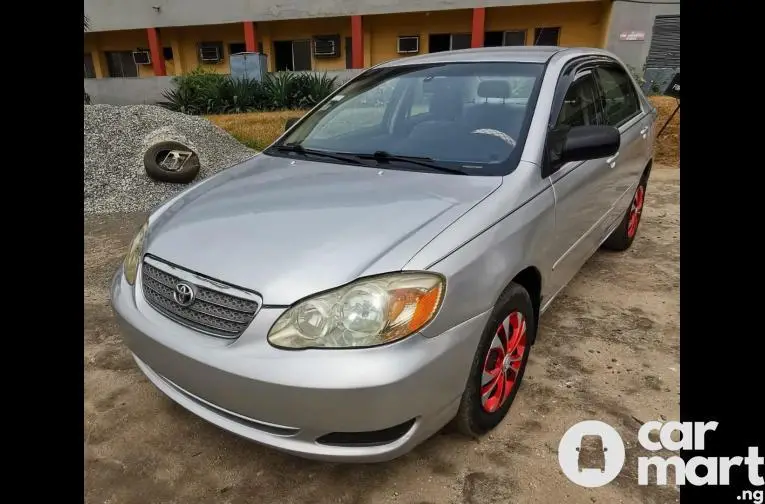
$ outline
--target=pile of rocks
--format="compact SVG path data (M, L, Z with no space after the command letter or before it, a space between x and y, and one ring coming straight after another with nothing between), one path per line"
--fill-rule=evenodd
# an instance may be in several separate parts
M186 184L157 182L147 176L143 162L143 155L149 147L159 141L172 140L181 142L197 153L201 163L201 168L195 182L253 156L257 152L244 146L223 130L203 118L174 112L152 105L121 106L103 105L85 105L84 144L84 205L86 214L147 211L186 188Z

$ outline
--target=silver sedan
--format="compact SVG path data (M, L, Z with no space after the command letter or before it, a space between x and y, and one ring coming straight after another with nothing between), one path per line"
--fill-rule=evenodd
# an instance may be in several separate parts
M142 372L167 396L209 422L246 438L302 457L343 461L383 461L403 455L453 420L463 432L477 437L496 427L506 415L520 387L541 314L599 246L624 251L636 237L652 162L655 112L623 64L613 54L597 49L541 47L449 51L402 59L373 67L346 84L287 129L275 143L251 159L191 187L153 212L132 242L124 262L115 275L110 296L126 342Z

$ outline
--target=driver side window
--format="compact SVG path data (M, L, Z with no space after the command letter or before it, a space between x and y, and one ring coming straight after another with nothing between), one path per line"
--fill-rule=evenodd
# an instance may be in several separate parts
M556 127L565 126L571 127L589 125L596 125L601 123L596 102L597 93L595 80L592 74L586 74L575 81L571 84L566 94L556 123Z

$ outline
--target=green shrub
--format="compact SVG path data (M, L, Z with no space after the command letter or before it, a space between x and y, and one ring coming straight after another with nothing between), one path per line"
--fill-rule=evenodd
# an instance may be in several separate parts
M336 83L336 77L331 78L324 74L282 72L268 75L260 82L253 79L236 78L202 69L197 69L188 74L173 79L174 88L162 92L164 99L159 105L174 111L195 115L204 114L222 114L312 107L322 100L334 90Z
M326 73L321 75L314 73L305 73L297 75L293 82L293 94L296 96L299 103L295 104L299 108L306 108L313 107L327 96L334 90L337 77L330 78Z
M262 82L266 99L266 110L272 110L289 109L293 103L299 101L301 97L295 92L297 87L295 84L296 79L294 74L290 72L281 72L274 74L269 74Z

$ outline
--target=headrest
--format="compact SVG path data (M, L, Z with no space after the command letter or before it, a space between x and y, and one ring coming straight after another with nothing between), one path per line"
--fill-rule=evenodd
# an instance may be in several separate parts
M509 98L511 94L510 86L508 82L503 80L487 80L480 82L477 91L478 96L482 98L498 98L505 99Z

